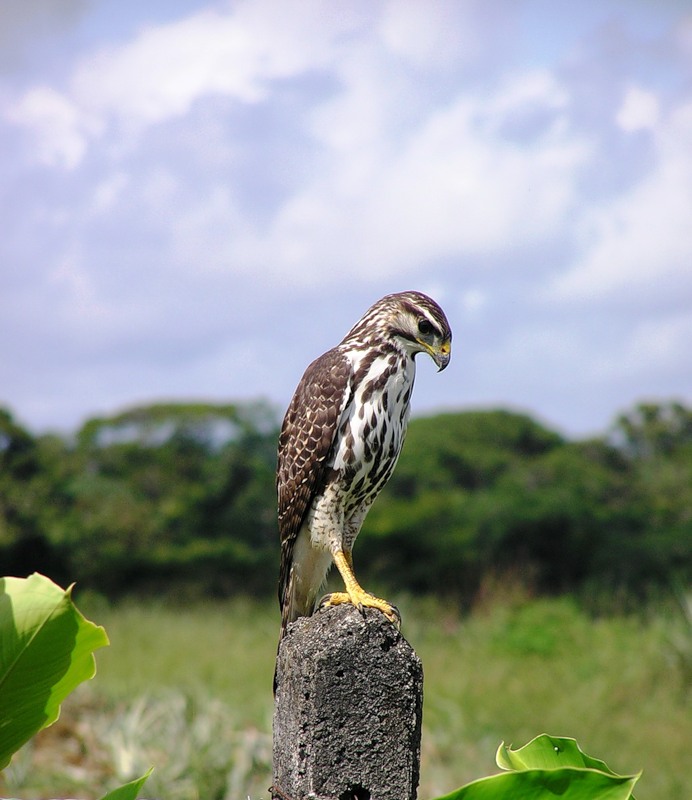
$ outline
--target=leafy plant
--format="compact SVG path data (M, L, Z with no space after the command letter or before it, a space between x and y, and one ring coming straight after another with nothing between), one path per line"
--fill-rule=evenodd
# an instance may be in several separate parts
M79 684L95 675L94 651L109 643L104 630L85 619L72 602L71 587L65 591L43 576L35 574L26 579L0 578L0 768L7 766L14 752L37 732L57 720L62 700ZM603 762L584 753L573 739L554 737L543 734L516 750L501 743L496 755L496 762L503 772L470 783L437 800L547 800L558 797L562 800L634 800L632 792L639 775L617 775ZM143 776L106 794L101 800L135 800L150 771Z
M94 676L96 669L93 652L109 643L104 629L85 619L72 602L71 587L64 590L42 575L35 573L27 578L8 577L0 579L0 710L0 771L8 765L14 753L40 730L54 723L58 718L62 701L78 685ZM110 793L102 800L134 800L147 775Z
M101 800L137 800L139 791L151 773L151 769L141 777L111 791L101 798Z
M550 736L544 733L515 751L502 742L496 754L496 764L506 772L474 781L437 800L547 800L558 797L562 800L635 800L632 791L639 775L623 776L615 773L602 761L583 753L574 739Z

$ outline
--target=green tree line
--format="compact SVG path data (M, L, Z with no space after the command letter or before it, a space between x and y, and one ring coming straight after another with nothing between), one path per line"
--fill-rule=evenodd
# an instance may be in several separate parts
M412 420L398 468L367 519L355 553L359 578L399 590L450 595L466 602L475 596L486 575L522 575L539 592L624 590L635 595L692 576L692 411L680 403L641 404L619 416L601 437L577 441L567 439L527 415L502 410L457 412ZM0 574L23 576L37 569L62 584L74 582L113 597L125 593L185 591L214 596L275 591L278 561L274 479L279 416L269 405L260 402L243 404L158 404L135 408L118 415L88 420L74 436L34 435L17 422L9 410L0 410Z

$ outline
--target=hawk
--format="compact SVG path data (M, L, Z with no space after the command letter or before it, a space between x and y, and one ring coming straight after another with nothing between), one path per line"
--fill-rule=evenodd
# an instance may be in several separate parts
M312 615L318 593L333 562L344 580L345 592L330 593L322 603L330 606L345 603L378 609L397 624L400 615L391 604L366 592L357 581L353 571L352 548L371 505L393 472L405 437L415 374L415 355L428 353L441 372L449 363L452 335L446 316L436 302L420 292L408 291L387 295L371 306L338 345L309 364L294 394L283 421L279 439L277 479L278 513L281 547L279 598L282 614L280 638L284 636L288 624L299 617Z

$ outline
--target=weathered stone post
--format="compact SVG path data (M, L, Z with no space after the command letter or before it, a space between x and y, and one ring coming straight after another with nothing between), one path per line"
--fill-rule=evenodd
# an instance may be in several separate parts
M280 646L277 670L278 683L273 721L273 797L282 800L416 800L419 772L423 685L422 663L406 640L379 611L367 609L364 615L352 606L342 605L321 610L309 618L301 618L291 625Z

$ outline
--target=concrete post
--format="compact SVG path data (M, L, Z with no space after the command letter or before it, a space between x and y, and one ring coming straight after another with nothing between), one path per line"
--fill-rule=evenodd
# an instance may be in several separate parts
M423 685L422 663L406 640L380 612L366 608L364 615L352 606L342 605L317 611L311 618L301 618L291 625L280 646L277 668L277 688L273 728L274 799L282 800L416 800L419 772Z

